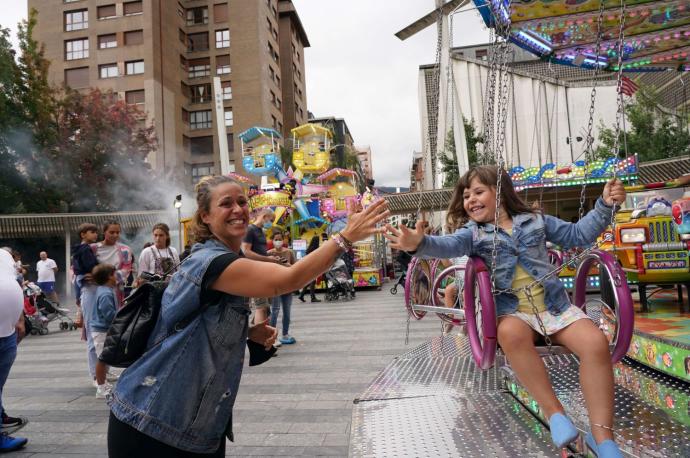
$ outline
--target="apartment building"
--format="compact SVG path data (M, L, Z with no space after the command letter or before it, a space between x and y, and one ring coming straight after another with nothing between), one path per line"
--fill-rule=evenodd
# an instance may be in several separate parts
M359 161L361 165L362 171L364 173L367 180L373 180L373 175L372 152L370 146L355 146L356 153Z
M158 151L149 158L154 168L174 173L191 185L204 175L220 173L220 139L226 135L231 169L241 172L241 152L237 133L255 125L273 127L285 133L307 120L304 49L310 45L292 0L28 0L28 7L38 10L37 40L45 44L46 57L51 61L49 77L53 84L65 84L80 91L95 88L114 91L120 99L139 106L156 129L159 141ZM215 100L213 96L213 77L220 77L221 87Z

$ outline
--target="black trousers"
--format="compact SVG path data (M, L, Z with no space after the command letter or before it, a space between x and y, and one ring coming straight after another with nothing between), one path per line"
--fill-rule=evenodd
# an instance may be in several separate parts
M220 458L225 456L225 440L221 441L220 447L216 452L208 454L200 454L188 452L168 445L144 434L129 425L118 420L111 412L109 420L107 441L108 445L108 456L111 458L151 458L155 457L178 458Z
M308 289L309 289L311 297L315 297L315 281L312 281L311 283L303 288L299 297L303 299Z

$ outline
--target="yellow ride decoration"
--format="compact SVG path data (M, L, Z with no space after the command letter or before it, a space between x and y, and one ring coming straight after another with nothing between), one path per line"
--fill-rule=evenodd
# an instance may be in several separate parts
M332 140L332 135L330 130L315 124L308 123L292 129L294 147L292 160L295 167L303 173L314 174L319 174L325 172L330 166L330 152Z

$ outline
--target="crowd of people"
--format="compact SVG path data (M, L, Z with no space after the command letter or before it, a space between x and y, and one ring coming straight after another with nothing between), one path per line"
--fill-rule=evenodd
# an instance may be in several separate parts
M225 446L221 435L232 437L230 414L240 376L246 340L251 353L265 353L270 357L279 346L297 343L290 333L291 310L293 294L302 299L309 292L312 302L320 302L315 293L315 279L332 265L337 256L352 257L352 243L372 234L376 225L387 213L381 203L353 216L348 226L330 240L315 236L310 241L306 256L298 263L295 254L289 247L289 235L271 226L275 216L270 209L260 209L250 220L247 198L238 183L225 177L205 179L198 187L198 208L194 218L194 243L181 254L172 246L169 227L163 223L153 225L152 240L143 246L136 262L133 249L120 241L121 225L115 220L107 220L99 227L91 223L83 223L78 227L79 242L71 248L71 274L83 339L86 343L89 376L97 397L107 399L112 409L109 432L109 452L111 456L123 456L144 450L167 456L187 456L191 453L221 453ZM135 387L143 373L138 361L121 375L99 360L111 323L130 291L149 278L151 273L168 282L176 294L165 295L158 329L170 342L182 339L201 353L189 354L191 366L199 358L217 369L225 368L224 382L211 380L191 389L201 389L208 383L222 392L219 398L225 404L221 412L208 412L208 406L180 406L187 414L171 426L167 416L174 394L185 382L168 375L160 355L146 354L141 359L141 365L150 360L169 392L167 405L141 404L141 390ZM0 309L0 396L16 353L16 347L24 334L24 300L21 286L26 282L27 268L18 252L7 249L0 258L0 293L16 299L13 307ZM58 264L42 251L36 267L38 286L50 300L58 302L55 280ZM28 439L8 434L23 426L27 419L6 415L1 404L3 431L0 441L0 452L15 450L24 446ZM186 330L171 333L169 328L187 310L206 304L191 336ZM201 431L187 422L201 413L209 417ZM202 336L207 333L223 344L214 350ZM184 435L161 433L162 424ZM177 365L181 375L192 369ZM125 436L131 442L125 446L121 443ZM282 333L275 330L280 320ZM199 409L196 413L183 409Z

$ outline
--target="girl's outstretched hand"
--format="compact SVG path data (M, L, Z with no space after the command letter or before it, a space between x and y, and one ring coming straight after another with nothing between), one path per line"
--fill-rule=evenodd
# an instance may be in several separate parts
M387 202L383 199L379 199L361 212L361 206L348 214L348 222L346 228L341 231L342 235L351 242L356 242L364 239L378 232L377 224L390 216L390 212L387 208Z
M603 192L602 197L605 203L609 206L617 205L621 205L625 200L626 196L626 192L622 181L614 177L606 183Z
M389 224L386 225L384 235L391 243L391 247L398 250L409 251L415 251L424 238L426 222L424 221L417 221L414 231L401 224L400 229L396 229Z

